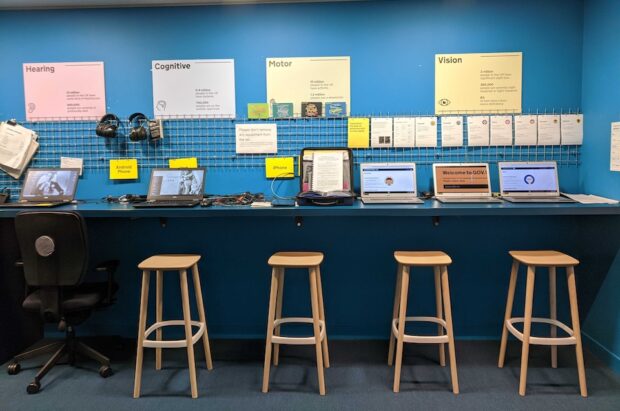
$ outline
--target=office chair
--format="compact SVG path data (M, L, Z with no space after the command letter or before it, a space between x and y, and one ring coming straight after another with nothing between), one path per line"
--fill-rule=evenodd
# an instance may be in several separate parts
M23 267L27 290L23 306L26 311L38 312L44 321L58 324L58 330L67 332L64 341L46 345L15 356L8 366L8 373L12 375L17 374L21 369L19 362L46 353L54 352L52 356L39 371L27 388L29 395L39 392L42 378L54 367L61 357L67 357L69 365L74 365L76 354L81 354L100 363L99 374L106 379L112 374L110 359L75 338L75 326L87 319L94 310L111 304L118 286L114 281L114 275L119 261L109 261L97 266L95 270L107 273L107 281L98 283L82 283L88 268L88 247L85 222L77 212L21 212L16 215L15 226L22 259L17 265Z

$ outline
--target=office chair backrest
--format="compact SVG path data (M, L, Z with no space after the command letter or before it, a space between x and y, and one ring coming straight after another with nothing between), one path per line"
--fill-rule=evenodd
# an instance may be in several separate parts
M37 212L21 212L17 214L15 221L17 237L21 252L26 283L30 286L48 287L53 286L70 286L79 284L86 271L88 263L88 248L85 223L81 215L75 212Z

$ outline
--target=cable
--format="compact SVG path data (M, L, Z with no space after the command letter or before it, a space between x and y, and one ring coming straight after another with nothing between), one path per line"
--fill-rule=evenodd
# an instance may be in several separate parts
M278 175L273 178L271 184L271 192L274 198L285 200L295 200L297 196L290 196L284 197L277 194L274 188L274 184L277 179L284 176L293 176L294 178L294 173L286 172Z

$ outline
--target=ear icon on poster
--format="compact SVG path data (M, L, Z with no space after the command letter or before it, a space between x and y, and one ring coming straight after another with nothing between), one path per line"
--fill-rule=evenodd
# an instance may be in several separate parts
M35 103L28 103L28 113L33 113L35 111L36 107Z
M159 100L156 105L157 112L158 111L165 111L166 109L166 101L164 100Z

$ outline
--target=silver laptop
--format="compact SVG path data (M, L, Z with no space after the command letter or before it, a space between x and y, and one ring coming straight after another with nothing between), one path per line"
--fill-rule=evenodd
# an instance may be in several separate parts
M416 169L415 163L360 163L361 195L362 202L366 204L377 203L424 203L417 196Z
M492 196L488 164L484 163L435 163L433 167L434 193L437 200L444 203L495 203L502 201Z
M205 178L205 168L185 169L154 169L152 170L146 202L132 204L132 206L138 208L161 207L192 207L198 205L203 197Z
M1 204L0 207L4 208L19 207L54 207L70 203L74 198L79 177L80 169L40 168L29 168L26 174L18 202Z
M565 202L575 202L567 197L560 196L557 168L556 161L545 161L543 162L498 162L500 187L501 194L503 199L510 202L552 203Z

